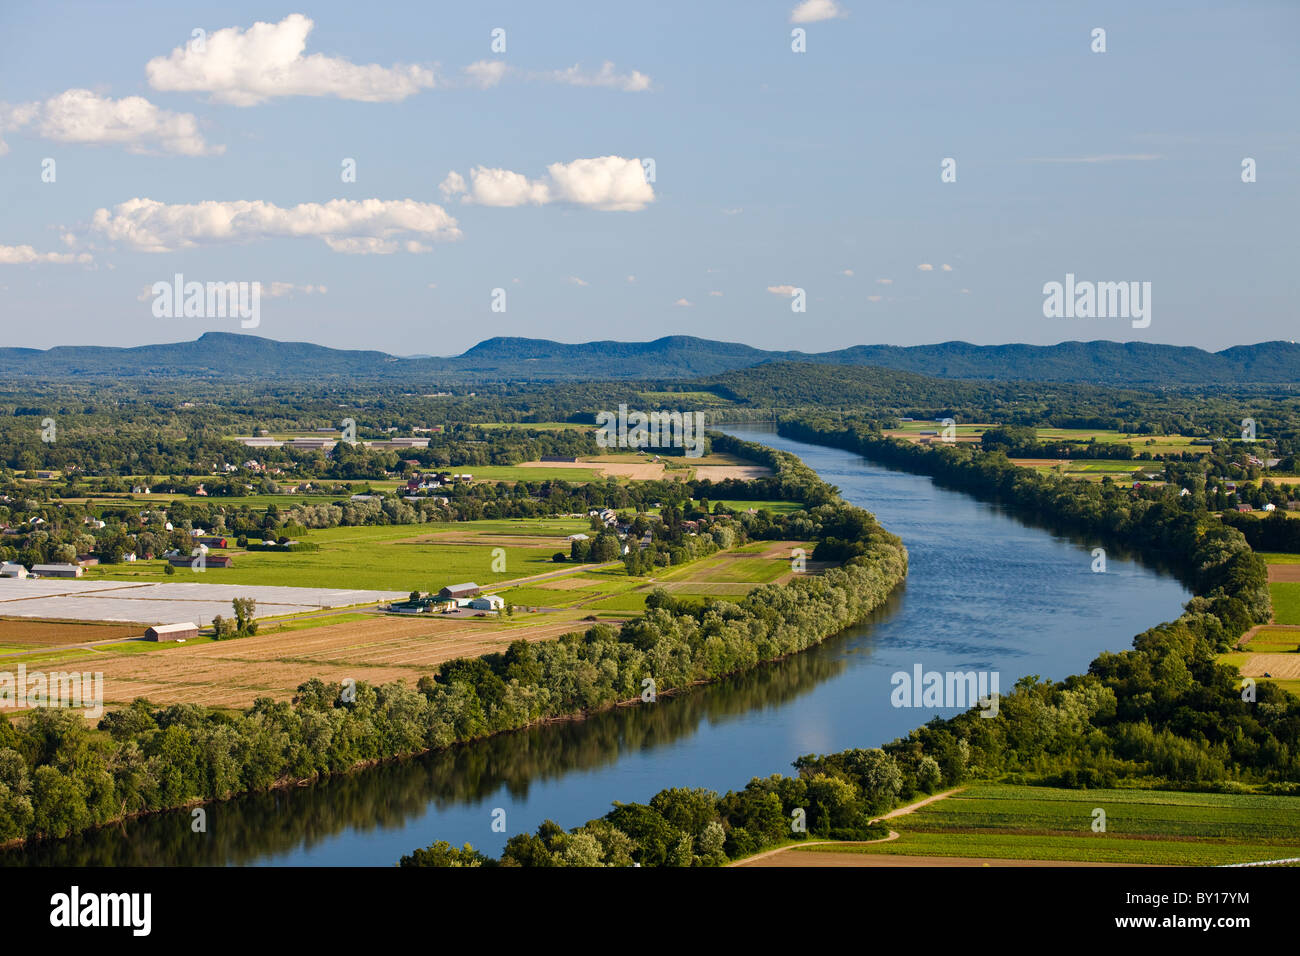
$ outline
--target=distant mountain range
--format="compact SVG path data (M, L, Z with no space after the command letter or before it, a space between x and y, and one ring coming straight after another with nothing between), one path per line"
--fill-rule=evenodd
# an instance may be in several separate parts
M344 378L356 381L465 384L495 382L548 382L613 379L686 380L782 361L877 367L953 379L1075 382L1112 385L1261 384L1300 384L1300 344L1279 341L1232 347L1219 352L1148 343L1068 342L1050 346L1008 345L980 346L959 342L914 346L865 345L821 353L764 350L745 345L675 335L650 342L607 341L572 344L525 338L493 337L454 357L399 357L376 351L342 350L306 343L290 343L236 333L210 332L191 342L134 347L62 346L44 350L0 347L0 380L26 378L57 380L150 377L295 382Z

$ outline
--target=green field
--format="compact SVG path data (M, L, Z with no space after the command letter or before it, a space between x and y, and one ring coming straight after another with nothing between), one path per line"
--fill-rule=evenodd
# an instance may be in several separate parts
M1247 646L1252 652L1273 653L1282 653L1295 652L1300 646L1300 631L1263 628L1252 638Z
M1023 859L1177 865L1213 865L1300 857L1300 798L1129 790L1071 790L978 783L955 795L888 822L901 835L897 841L865 846L818 847L809 849L896 855ZM1093 832L1096 809L1105 811L1105 832Z
M1277 582L1268 584L1274 611L1274 622L1279 624L1300 625L1300 582Z
M312 531L307 539L320 545L318 552L242 552L237 549L213 552L233 555L234 568L210 568L201 574L186 568L177 568L175 575L164 576L164 562L139 562L133 565L101 565L87 570L86 579L182 582L192 580L208 583L435 591L447 584L470 580L483 585L557 570L550 557L558 550L568 550L563 536L585 529L587 522L577 519L550 519L529 522L521 519L413 525L341 527ZM498 536L539 537L537 546L522 546L493 540ZM492 571L495 547L505 549L505 571ZM439 539L438 535L465 539L452 542Z
M1268 564L1300 564L1300 554L1255 552Z
M757 510L766 510L772 515L792 513L802 510L804 506L800 502L768 500L749 500L715 499L709 498L708 502L710 511L718 504L722 505L725 511L734 514L739 514L747 511L751 508Z

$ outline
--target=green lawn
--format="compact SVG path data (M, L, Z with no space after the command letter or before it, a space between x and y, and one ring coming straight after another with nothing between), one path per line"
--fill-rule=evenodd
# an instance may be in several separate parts
M1268 584L1274 611L1274 621L1279 624L1300 625L1300 582L1280 582Z

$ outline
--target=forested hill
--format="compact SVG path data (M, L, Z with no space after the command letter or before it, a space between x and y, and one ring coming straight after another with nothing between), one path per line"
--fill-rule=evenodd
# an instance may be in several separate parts
M601 380L678 380L715 376L776 361L875 367L936 377L986 381L1046 381L1122 385L1181 385L1294 384L1300 382L1300 344L1271 341L1210 352L1195 348L1141 343L1069 342L1051 346L1008 345L978 346L960 342L915 346L864 345L831 352L768 351L738 344L675 335L650 342L607 341L573 344L525 338L489 338L459 356L404 358L376 351L342 350L305 343L282 342L244 334L208 331L195 341L135 347L63 346L45 350L0 347L0 379L40 378L44 380L183 377L255 381L318 381L324 379L442 383Z

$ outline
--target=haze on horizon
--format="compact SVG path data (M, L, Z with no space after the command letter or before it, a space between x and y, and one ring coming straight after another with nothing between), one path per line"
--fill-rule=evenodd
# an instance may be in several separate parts
M274 10L255 4L129 3L108 8L57 1L0 10L0 300L8 346L131 345L189 341L208 331L241 332L238 318L158 318L151 307L156 282L261 282L260 337L406 355L455 356L491 336L642 342L677 333L777 350L825 351L863 344L1143 341L1212 349L1296 337L1296 254L1300 8L1288 1L1046 5L787 0L702 9L683 2L610 10L577 3L385 7L322 2ZM1081 281L1150 283L1150 326L1119 318L1045 318L1044 284Z

